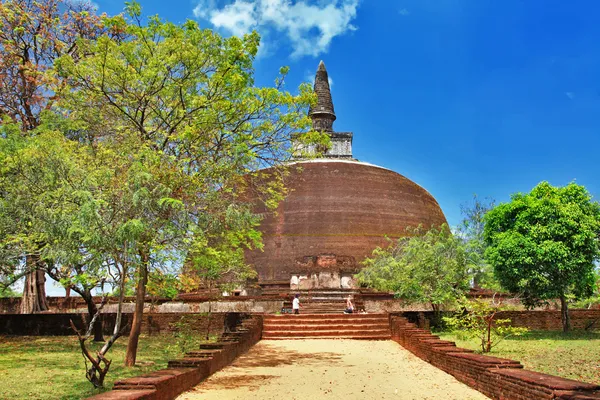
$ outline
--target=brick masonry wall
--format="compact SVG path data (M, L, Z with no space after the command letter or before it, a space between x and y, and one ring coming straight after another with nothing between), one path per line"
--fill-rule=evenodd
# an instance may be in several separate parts
M560 311L550 310L534 311L506 311L498 314L499 319L509 318L513 326L526 327L533 330L548 330L555 331L562 330L561 317ZM589 310L575 309L569 311L572 328L577 330L590 329L600 330L600 309L591 309Z
M497 314L497 319L510 319L513 326L520 327L525 327L534 330L562 331L562 327L560 311L554 310L532 310L530 311L504 311ZM575 309L569 311L572 329L579 330L600 330L600 309L584 310ZM394 312L393 315L406 317L410 322L417 323L419 327L428 327L428 325L423 324L421 320L425 319L431 324L434 319L433 311L402 311L400 312ZM452 312L444 312L443 315L452 315Z
M88 314L71 314L0 314L0 335L41 336L63 336L74 335L69 322L72 318L79 330L84 328L83 320L87 320ZM209 323L207 314L179 313L145 313L142 325L142 333L151 335L174 332L175 328L171 325L184 317L191 323L192 327L200 332L205 332ZM223 332L227 316L241 313L212 313L210 320L210 333L217 334ZM104 331L106 335L112 333L116 314L109 313L101 315ZM133 314L123 314L123 323L126 324L132 320Z
M206 296L191 294L180 294L176 300L147 298L145 304L144 311L150 313L197 313L208 312L209 308L214 312L238 312L273 313L280 311L283 304L283 298L268 296L247 296L241 297L231 296L219 298L210 302ZM50 310L44 313L87 313L87 305L81 297L46 297ZM0 314L19 314L20 298L0 298ZM135 297L126 297L124 305L124 312L131 313L135 310ZM116 312L117 304L112 298L102 311L106 313ZM101 297L94 297L95 302L99 305L101 301Z
M588 400L600 400L600 385L591 384L526 370L518 361L476 354L469 350L456 347L454 342L439 339L428 330L418 328L404 317L398 316L390 316L392 339L420 358L450 374L460 381L481 392L492 399L505 400L555 399Z
M236 358L247 351L262 338L262 316L254 315L242 325L246 329L235 342L224 343L212 356L204 358L186 358L182 360L175 360L169 363L178 367L172 367L137 377L117 381L111 391L91 397L88 400L170 400L175 398L180 394L192 388L215 372L230 364ZM183 367L179 365L186 365L189 367Z

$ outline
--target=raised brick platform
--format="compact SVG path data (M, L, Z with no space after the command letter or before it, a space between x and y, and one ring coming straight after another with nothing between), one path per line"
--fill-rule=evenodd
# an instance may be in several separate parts
M326 339L337 338L344 339L387 340L391 338L389 323L389 318L387 314L302 314L300 315L289 315L265 316L263 326L263 339L317 339L321 338Z

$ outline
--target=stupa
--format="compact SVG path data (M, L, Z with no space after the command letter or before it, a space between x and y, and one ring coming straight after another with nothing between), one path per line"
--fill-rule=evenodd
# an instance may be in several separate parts
M388 246L391 240L408 235L408 227L440 225L447 222L438 202L425 189L403 176L386 168L354 160L352 152L352 132L334 132L333 125L336 118L325 64L321 61L315 76L314 89L318 98L317 104L308 111L312 119L313 129L327 133L330 137L332 145L322 158L296 161L287 179L288 195L280 204L275 215L260 207L254 211L265 215L259 228L263 235L264 250L247 251L246 260L258 271L259 284L299 289L347 289L357 287L353 277L362 267L361 263L375 248Z

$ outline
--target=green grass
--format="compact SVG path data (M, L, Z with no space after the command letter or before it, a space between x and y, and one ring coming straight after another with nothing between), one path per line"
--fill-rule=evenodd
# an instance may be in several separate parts
M77 337L12 337L0 336L0 400L23 399L42 399L46 400L69 399L82 399L101 392L101 390L94 390L91 384L86 380L84 360L81 354ZM127 337L120 338L109 352L107 358L113 360L105 381L106 390L110 389L115 381L124 378L131 377L167 367L168 360L182 356L177 341L172 335L142 336L139 344L136 367L124 367L123 363L127 342ZM93 348L100 348L101 344L93 344ZM198 338L193 345L200 343Z
M593 383L600 384L600 332L592 332L574 331L564 335L562 332L532 331L521 337L509 338L499 343L488 355L502 358L506 358L520 361L527 369L558 376ZM477 351L481 349L475 339L466 339L455 333L442 332L437 334L443 339L455 341L457 346Z

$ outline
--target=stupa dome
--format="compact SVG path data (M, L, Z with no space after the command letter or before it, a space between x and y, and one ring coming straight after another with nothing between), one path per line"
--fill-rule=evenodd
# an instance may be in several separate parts
M341 273L355 273L360 267L359 263L377 247L389 245L389 239L406 236L408 227L440 225L446 222L445 216L435 199L423 188L401 175L388 169L362 162L336 159L319 159L299 162L292 166L286 184L290 192L275 214L264 211L264 218L260 226L263 237L264 249L248 252L246 258L258 271L260 281L289 281L291 276L299 274L316 273L332 268Z
M351 277L361 269L361 263L377 247L387 247L391 240L409 235L408 228L422 226L426 228L446 223L445 216L435 199L423 188L400 174L385 168L354 160L352 154L352 132L335 132L332 127L335 117L325 64L320 62L315 81L315 89L319 102L309 113L313 121L313 129L325 132L331 137L332 146L322 159L299 160L290 165L289 174L284 181L289 193L279 206L276 213L268 212L260 203L254 211L264 216L259 228L263 235L264 250L246 251L246 261L254 266L259 276L259 282L272 284L289 282L292 288L347 288L356 286Z

